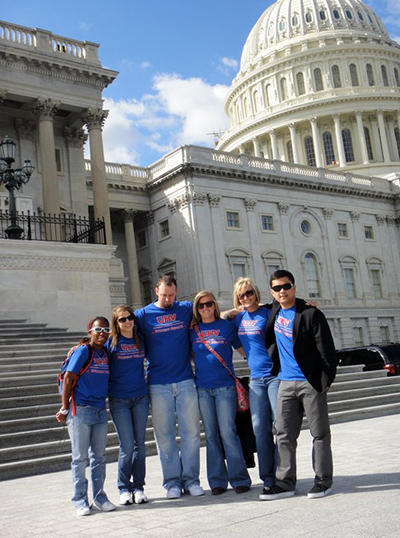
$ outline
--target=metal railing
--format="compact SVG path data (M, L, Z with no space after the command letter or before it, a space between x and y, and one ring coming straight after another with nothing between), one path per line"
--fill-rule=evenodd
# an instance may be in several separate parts
M105 229L104 219L95 220L77 216L72 214L53 215L47 214L15 213L12 217L9 211L0 211L0 239L8 239L12 235L8 232L14 223L24 230L20 238L21 240L43 241L49 241L79 243L98 244L106 244Z

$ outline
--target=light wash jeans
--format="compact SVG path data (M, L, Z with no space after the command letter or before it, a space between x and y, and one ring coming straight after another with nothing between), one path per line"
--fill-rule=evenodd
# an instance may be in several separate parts
M206 439L207 476L210 488L221 487L226 489L229 482L233 488L240 486L251 486L251 480L247 470L239 437L237 436L235 422L237 402L236 386L229 386L213 389L198 388L200 410Z
M255 435L258 459L259 475L265 487L274 485L275 481L275 447L272 428L276 416L277 396L280 382L276 376L269 376L261 378L251 379L249 387L250 405L253 429Z
M145 483L146 463L146 451L145 446L146 428L149 410L149 398L147 394L143 396L129 399L109 398L109 403L111 416L118 435L120 445L118 463L118 488L120 492L134 492L139 489L142 490Z
M73 417L71 409L67 417L67 424L72 446L72 463L71 465L74 489L74 494L72 501L77 509L88 505L88 482L85 475L85 471L90 459L90 474L92 486L93 498L101 504L108 500L103 488L106 475L106 449L108 425L107 424L107 413L105 408L101 409L91 406L82 406L76 405L76 415Z
M176 383L162 385L156 384L149 386L154 431L163 474L163 485L167 490L173 487L188 489L189 485L199 484L199 460L200 438L200 417L196 387L193 378ZM177 417L179 433L181 440L181 447L180 452L175 439L176 416Z

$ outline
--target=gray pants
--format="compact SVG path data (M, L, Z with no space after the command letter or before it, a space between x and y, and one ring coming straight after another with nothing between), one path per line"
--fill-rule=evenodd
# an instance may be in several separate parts
M332 483L333 467L331 447L331 440L326 393L319 393L306 381L281 381L278 393L276 431L277 429L277 440L278 460L276 474L276 484L286 490L294 490L296 483L296 450L304 413L307 417L313 442L312 461L315 474L315 483L320 483L327 487L331 487Z

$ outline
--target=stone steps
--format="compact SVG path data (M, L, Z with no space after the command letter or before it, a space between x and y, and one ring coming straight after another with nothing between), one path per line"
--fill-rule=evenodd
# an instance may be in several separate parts
M24 324L19 320L11 320L10 323L0 320L0 480L64 469L70 467L70 444L67 428L55 421L55 414L61 404L57 386L57 375L68 350L81 338L83 334L65 332L59 329L49 330L43 325ZM332 423L383 415L400 412L400 377L387 377L385 371L362 372L360 366L339 368L337 377L328 395L329 411ZM118 439L109 417L107 456L110 461L116 461L118 454ZM150 415L148 423L146 441L148 453L153 455L156 451ZM235 369L239 378L248 375L247 363L235 354ZM12 335L16 326L21 329L17 337ZM303 427L308 427L305 419Z

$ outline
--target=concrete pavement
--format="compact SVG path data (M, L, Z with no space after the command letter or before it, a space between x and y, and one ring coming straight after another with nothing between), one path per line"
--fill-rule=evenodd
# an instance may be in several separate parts
M147 485L145 491L151 501L146 505L119 507L116 512L108 513L93 512L89 517L78 518L70 501L72 488L70 471L0 482L0 538L65 538L69 537L90 538L121 538L131 536L157 538L205 537L232 538L238 537L309 538L400 538L400 415L389 416L333 425L332 432L335 472L333 494L323 499L308 500L307 493L314 483L311 465L311 439L308 431L302 431L299 441L297 494L293 498L262 502L257 499L262 487L256 469L250 470L254 485L249 493L238 495L232 490L218 497L211 496L205 473L205 448L201 450L201 480L206 492L205 497L193 498L187 495L177 500L167 500L161 484L161 475L158 457L148 457ZM118 494L116 488L116 462L107 466L106 491L112 501L118 504Z

